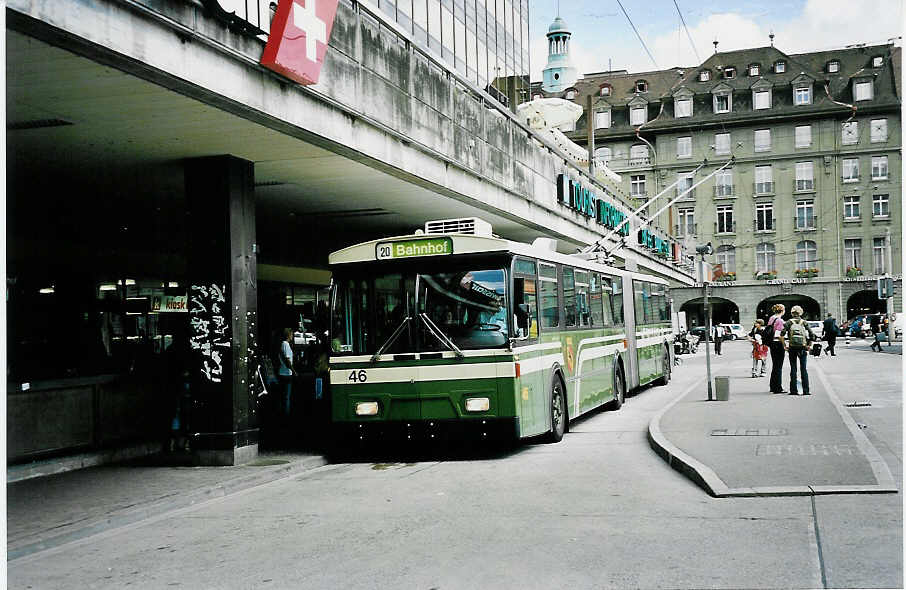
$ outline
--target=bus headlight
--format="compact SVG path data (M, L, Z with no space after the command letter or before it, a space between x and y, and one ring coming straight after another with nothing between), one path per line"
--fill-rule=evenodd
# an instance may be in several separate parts
M361 416L372 416L378 414L378 402L374 401L368 402L361 402L357 403L355 407L355 411L356 415Z
M476 398L466 398L465 408L467 412L483 412L489 410L489 398L485 397L480 397Z

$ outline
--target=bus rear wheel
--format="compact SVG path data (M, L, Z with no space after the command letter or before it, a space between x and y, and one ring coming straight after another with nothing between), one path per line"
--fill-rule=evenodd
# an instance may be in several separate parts
M547 442L552 443L556 443L561 441L565 433L567 420L567 408L564 388L561 380L555 375L551 384L550 391L551 407L550 405L551 423L551 429L546 438Z
M614 399L607 404L607 409L614 411L621 408L625 400L625 395L626 389L622 369L618 367L614 372L614 382L613 386L614 390Z

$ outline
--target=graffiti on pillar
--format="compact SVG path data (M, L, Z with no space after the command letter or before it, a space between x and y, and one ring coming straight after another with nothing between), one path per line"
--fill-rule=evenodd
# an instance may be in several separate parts
M228 312L225 294L225 286L214 284L208 285L191 285L189 299L190 329L190 346L201 355L200 373L209 381L219 384L223 379L225 356L229 354L231 342L227 314Z

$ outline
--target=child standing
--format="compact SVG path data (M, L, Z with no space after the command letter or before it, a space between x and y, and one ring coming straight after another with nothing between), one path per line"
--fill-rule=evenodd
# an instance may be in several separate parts
M754 324L752 329L749 334L749 339L752 343L753 347L752 354L753 361L752 370L752 378L765 376L766 372L766 361L768 348L763 342L764 321L758 318Z

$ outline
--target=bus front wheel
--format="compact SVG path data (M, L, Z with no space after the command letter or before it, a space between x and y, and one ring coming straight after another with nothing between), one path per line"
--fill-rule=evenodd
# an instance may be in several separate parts
M547 436L547 442L556 443L561 441L565 433L567 420L567 409L565 392L562 381L555 375L552 380L550 388L550 401L551 429Z

